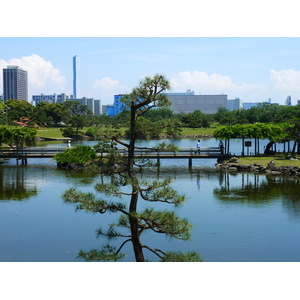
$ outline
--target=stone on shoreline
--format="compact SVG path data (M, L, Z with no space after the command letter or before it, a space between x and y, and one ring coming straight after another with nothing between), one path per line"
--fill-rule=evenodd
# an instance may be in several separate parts
M217 167L225 170L232 171L249 171L258 174L282 175L289 176L300 176L300 167L286 166L282 166L280 167L275 165L275 161L273 160L268 163L267 167L264 167L258 164L240 164L239 165L237 157L233 157L224 163L218 164L217 163Z

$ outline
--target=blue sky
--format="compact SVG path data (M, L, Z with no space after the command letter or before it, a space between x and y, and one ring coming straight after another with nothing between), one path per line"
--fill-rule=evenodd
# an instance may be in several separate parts
M267 101L269 97L274 102L283 104L289 94L294 105L300 97L300 38L294 37L273 38L257 37L0 37L1 50L0 55L0 67L4 68L9 64L18 65L29 72L29 95L35 94L72 93L72 57L78 54L80 63L80 86L79 95L102 100L103 104L113 103L113 94L130 92L144 76L160 73L164 74L171 82L172 92L184 92L189 88L197 94L227 94L229 99L239 97L243 102ZM3 91L1 84L0 93ZM0 77L2 83L2 71Z

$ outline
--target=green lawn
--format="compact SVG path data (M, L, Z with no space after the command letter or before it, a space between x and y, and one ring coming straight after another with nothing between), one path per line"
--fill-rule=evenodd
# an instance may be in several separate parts
M41 137L52 138L63 138L62 131L61 132L60 128L39 128L37 134L37 135Z
M291 160L285 159L285 156L281 154L281 155L272 156L256 157L240 157L239 159L239 163L242 164L258 164L263 166L267 166L270 161L274 160L275 162L275 166L291 166L300 167L300 157L299 155L295 157L299 160Z
M40 128L38 131L38 136L42 137L51 138L63 138L61 128L52 128L48 127L50 128ZM181 135L212 135L214 130L215 130L215 126L214 128L206 128L208 129L200 128L193 129L191 128L183 128ZM80 131L82 132L86 132L87 128L84 128ZM124 131L127 129L125 128L121 128L122 131Z
M194 128L196 129L190 128L182 128L182 135L213 135L213 133L216 128L212 127L210 128Z

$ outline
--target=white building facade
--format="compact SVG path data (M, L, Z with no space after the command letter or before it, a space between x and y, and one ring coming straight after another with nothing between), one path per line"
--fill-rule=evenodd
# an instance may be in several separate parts
M194 92L188 90L186 93L167 93L165 94L171 102L170 108L175 114L182 113L186 114L194 112L195 110L199 110L205 114L212 114L216 113L219 107L227 108L227 95L194 95Z

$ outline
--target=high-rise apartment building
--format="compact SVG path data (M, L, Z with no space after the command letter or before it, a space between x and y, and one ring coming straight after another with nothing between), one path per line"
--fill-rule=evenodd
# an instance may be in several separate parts
M4 101L11 99L18 100L24 100L28 101L28 80L27 71L26 71L22 69L18 66L7 66L7 68L3 70L3 87Z

